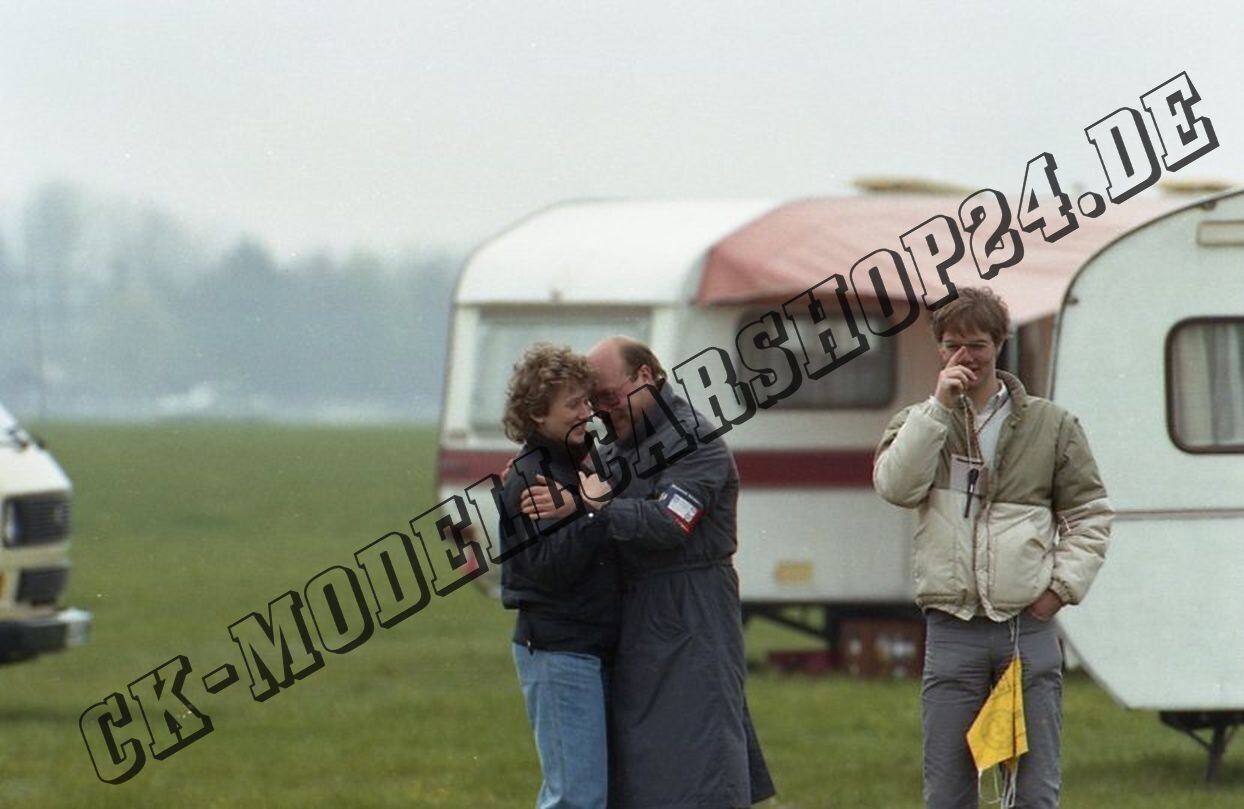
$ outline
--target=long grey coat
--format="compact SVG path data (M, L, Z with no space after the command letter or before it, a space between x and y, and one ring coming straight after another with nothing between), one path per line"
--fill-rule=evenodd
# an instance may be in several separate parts
M655 430L639 425L630 443L616 442L601 455L625 455L633 471L628 487L609 505L611 534L622 553L625 581L621 635L611 688L611 809L723 809L748 806L775 793L749 717L744 691L745 669L738 581L731 559L736 549L737 469L723 439L701 444L696 440L694 411L666 385L661 392L661 404L647 413ZM668 464L645 479L634 471L654 467L652 450L658 443Z

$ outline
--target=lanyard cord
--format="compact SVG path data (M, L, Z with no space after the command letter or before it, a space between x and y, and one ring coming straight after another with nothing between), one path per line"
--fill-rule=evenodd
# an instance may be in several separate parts
M970 458L975 462L984 463L983 454L980 447L979 440L979 433L975 426L975 418L974 409L968 401L966 397L962 397L961 402L965 411L965 416L968 441L968 453Z
M1006 403L1009 392L1003 387L1001 394L995 394L996 404L978 428L975 423L976 415L971 403L966 396L961 396L960 402L965 412L965 425L967 433L969 461L980 466L971 468L968 473L967 492L963 515L965 519L970 516L972 500L983 466L992 466L992 462L985 459L980 444L980 434Z
M978 427L975 425L976 417L974 409L966 396L961 397L961 402L965 412L966 427L968 435L968 452L971 459L982 464L986 462L980 444L980 435L989 423L1001 410L1009 396L1009 392L1003 385L1003 392L996 405Z

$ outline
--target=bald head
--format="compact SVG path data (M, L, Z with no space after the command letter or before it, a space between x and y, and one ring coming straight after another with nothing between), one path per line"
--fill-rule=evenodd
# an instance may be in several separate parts
M621 341L631 339L621 336L611 336L601 340L592 347L587 353L587 357L594 366L602 362L615 361L622 364L620 345Z
M666 372L651 348L644 343L631 337L623 335L615 335L603 339L589 352L588 356L613 357L620 361L626 374L631 375L637 372L644 366L648 367L655 382L663 382L666 378Z
M627 435L633 430L633 418L652 404L651 388L645 389L645 385L654 387L665 378L665 371L647 344L626 336L616 335L601 340L589 351L587 357L597 377L597 387L593 394L593 406L607 412L619 437Z

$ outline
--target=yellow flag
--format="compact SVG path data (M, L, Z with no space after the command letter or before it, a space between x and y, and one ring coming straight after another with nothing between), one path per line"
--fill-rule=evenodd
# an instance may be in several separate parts
M966 738L978 770L982 772L995 764L1006 762L1013 768L1020 756L1028 751L1023 703L1022 670L1019 655L1016 654L989 696L967 733Z

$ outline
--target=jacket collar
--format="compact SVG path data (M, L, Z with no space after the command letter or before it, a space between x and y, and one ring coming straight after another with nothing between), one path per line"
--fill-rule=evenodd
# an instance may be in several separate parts
M581 451L572 453L568 452L568 448L565 442L552 440L536 429L531 429L525 440L525 444L528 449L543 448L548 452L554 462L567 464L573 467L577 467L579 461L585 453Z
M1017 409L1026 407L1030 398L1025 388L1020 380L1009 372L998 370L996 372L997 376L1005 386L1012 401L1012 407Z
M629 448L634 447L642 429L644 441L648 439L667 428L670 419L666 416L676 414L681 400L674 391L674 386L666 379L656 384L657 394L664 407L654 403L643 411L629 433L623 438L618 441L619 445ZM638 425L644 422L651 425L652 429L648 430Z

